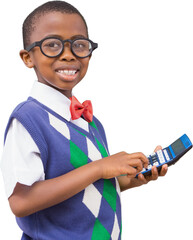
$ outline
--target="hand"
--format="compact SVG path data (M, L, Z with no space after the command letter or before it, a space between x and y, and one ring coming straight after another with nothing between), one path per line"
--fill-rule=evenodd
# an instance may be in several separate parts
M140 180L142 184L144 184L148 183L148 182L153 180L157 180L159 176L165 176L167 172L168 168L168 165L166 164L164 164L161 169L160 173L158 173L156 166L153 166L151 171L151 175L150 176L146 176L146 178L143 174L139 174L138 176L138 180ZM157 152L157 151L162 149L162 147L161 146L157 146L155 150L153 151L156 152Z
M168 169L168 165L166 164L164 164L161 169L160 173L158 173L156 166L153 166L151 171L151 175L149 176L144 176L144 175L140 173L138 176L138 180L141 181L141 185L144 184L148 183L148 182L153 180L157 180L159 176L165 176L167 172Z
M160 173L158 173L156 166L153 166L151 172L151 176L146 176L146 177L142 174L140 173L138 176L138 178L131 178L128 176L122 176L118 177L118 182L119 180L120 187L122 191L126 190L130 188L141 186L141 185L146 184L150 181L155 180L160 176L165 176L167 172L168 168L167 164L164 164L161 169ZM154 152L156 152L162 148L161 146L157 146Z
M102 159L97 162L100 164L100 168L102 171L102 178L107 179L115 177L122 175L126 175L130 178L134 178L138 173L142 171L143 167L147 167L148 165L148 160L146 156L142 153L137 153L129 154L125 152L121 152L119 153L118 153Z

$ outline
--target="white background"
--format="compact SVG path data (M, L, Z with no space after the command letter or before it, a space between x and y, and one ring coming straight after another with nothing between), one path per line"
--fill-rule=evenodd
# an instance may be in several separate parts
M192 110L193 96L192 92L193 66L193 2L186 0L152 0L108 1L73 0L68 1L78 8L85 18L88 24L90 38L99 44L99 48L94 52L87 75L82 83L74 89L74 93L80 100L91 99L94 106L94 113L102 122L105 127L111 154L124 150L130 153L138 151L150 154L158 144L165 147L185 133L193 140L193 117ZM193 151L186 154L177 164L169 168L167 176L142 187L129 190L122 194L123 240L134 239L153 240L168 239L193 239L192 227L193 203L192 187ZM1 7L0 24L1 38L0 36L1 56L0 60L1 74L0 101L1 116L0 125L0 154L2 151L4 131L11 111L18 103L26 99L36 77L33 70L27 69L19 58L19 51L22 47L21 25L26 16L35 8L46 1L39 0L27 1L21 0L15 1L3 1ZM0 174L0 238L5 240L20 239L21 233L9 208L8 202L5 196L2 178Z

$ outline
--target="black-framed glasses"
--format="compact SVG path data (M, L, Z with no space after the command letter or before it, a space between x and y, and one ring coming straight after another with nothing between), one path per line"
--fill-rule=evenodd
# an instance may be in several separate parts
M46 56L52 58L61 55L64 49L64 44L67 42L71 43L70 44L72 53L77 57L81 58L85 58L90 56L93 51L99 46L97 45L99 44L95 43L89 39L85 38L80 38L72 40L68 39L64 40L59 39L61 38L53 37L48 37L46 38L45 38L40 41L35 42L25 48L28 52L32 49L37 46L40 47L41 52Z

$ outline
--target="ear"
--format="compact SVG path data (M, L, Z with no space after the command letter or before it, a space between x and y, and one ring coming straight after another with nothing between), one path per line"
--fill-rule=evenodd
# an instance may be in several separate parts
M28 51L24 50L21 50L19 54L20 54L20 56L24 63L28 68L33 68L34 66L32 59Z

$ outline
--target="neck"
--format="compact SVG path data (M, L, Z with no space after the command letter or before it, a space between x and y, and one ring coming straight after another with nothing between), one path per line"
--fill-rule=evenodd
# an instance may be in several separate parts
M71 98L72 96L72 89L68 89L70 90L66 89L64 90L46 81L41 81L37 80L40 82L44 84L49 86L50 87L51 87L55 89L64 95L68 98Z

